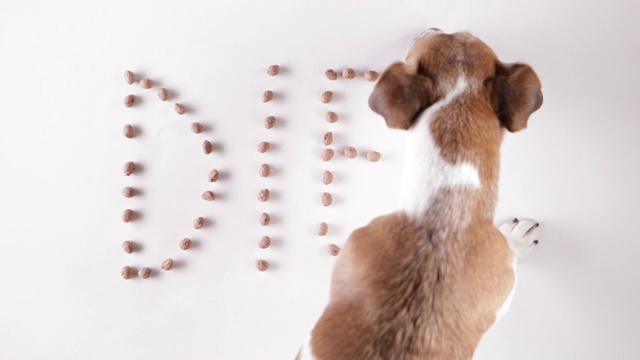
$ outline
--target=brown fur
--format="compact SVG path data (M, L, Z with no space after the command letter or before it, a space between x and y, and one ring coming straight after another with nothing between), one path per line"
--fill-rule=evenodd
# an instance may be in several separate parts
M318 360L371 360L382 359L405 360L418 359L445 360L470 359L482 335L495 321L496 312L503 304L514 284L513 256L503 236L492 223L496 203L499 166L499 150L504 128L515 131L525 128L528 116L541 105L540 82L531 68L525 64L506 65L499 62L491 49L466 32L450 35L439 33L421 38L410 51L405 63L392 64L381 77L370 99L370 108L384 116L389 127L409 129L420 112L446 95L462 73L469 82L469 90L434 115L430 131L443 159L453 164L463 161L473 164L479 171L482 186L478 189L466 187L442 188L431 198L426 213L413 217L401 212L376 218L368 225L353 232L338 257L333 272L330 302L312 332L311 350Z

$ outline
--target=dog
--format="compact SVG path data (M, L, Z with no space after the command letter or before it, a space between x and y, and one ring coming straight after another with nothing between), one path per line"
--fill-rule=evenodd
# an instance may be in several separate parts
M405 168L401 199L401 210L375 219L351 234L335 263L332 276L330 301L296 359L337 360L412 360L416 359L451 360L471 359L482 336L507 310L516 284L515 261L528 255L538 242L535 238L538 226L536 221L514 219L497 228L493 223L498 191L499 151L505 130L516 132L526 128L529 116L543 104L540 79L529 65L521 63L506 64L499 61L493 50L468 32L447 34L437 29L429 29L416 39L406 54L405 61L391 64L380 77L369 99L369 107L384 118L388 127L406 131Z

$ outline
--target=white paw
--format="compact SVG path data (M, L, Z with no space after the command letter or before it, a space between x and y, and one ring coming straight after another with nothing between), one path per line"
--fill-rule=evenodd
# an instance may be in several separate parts
M498 228L505 236L510 248L516 255L517 259L521 259L528 256L539 242L536 238L539 225L535 220L519 220L516 218L512 220L504 223Z

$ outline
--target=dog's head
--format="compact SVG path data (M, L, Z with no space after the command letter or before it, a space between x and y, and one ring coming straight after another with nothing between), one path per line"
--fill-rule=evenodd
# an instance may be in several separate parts
M383 73L369 99L369 105L372 110L384 117L388 127L408 130L421 112L438 101L445 98L447 94L454 90L459 79L463 78L468 86L466 91L491 106L502 126L513 132L526 128L529 115L538 109L542 104L541 84L534 70L528 65L521 63L506 64L499 61L492 49L475 37L466 32L447 34L437 29L429 29L416 38L408 51L405 61L392 64Z

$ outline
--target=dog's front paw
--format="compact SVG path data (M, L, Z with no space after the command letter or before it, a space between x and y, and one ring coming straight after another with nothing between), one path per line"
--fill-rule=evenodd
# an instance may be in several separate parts
M533 250L538 243L538 240L536 239L539 223L534 220L520 220L515 218L511 221L505 222L498 228L505 236L511 250L515 253L517 258L521 259L530 255Z

